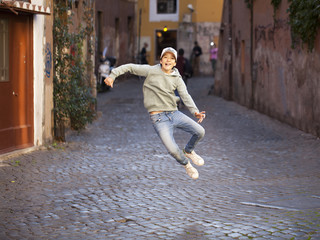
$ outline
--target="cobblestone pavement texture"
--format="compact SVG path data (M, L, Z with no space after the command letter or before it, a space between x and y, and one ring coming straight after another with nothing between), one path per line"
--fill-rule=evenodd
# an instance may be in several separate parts
M80 133L70 131L67 135L67 144L54 144L30 153L3 157L0 163L0 220L0 239L64 239L68 240L89 239L301 239L320 239L320 140L313 136L300 131L261 114L236 104L208 94L212 79L206 77L189 79L189 91L194 98L199 108L207 111L207 117L203 123L207 134L196 150L205 160L205 165L197 168L200 174L199 180L193 180L187 176L184 169L168 154L155 133L143 105L142 92L142 81L134 78L117 82L111 91L99 94L98 99L99 118L84 131ZM176 131L177 143L183 148L189 138L187 133ZM188 114L187 109L181 109Z

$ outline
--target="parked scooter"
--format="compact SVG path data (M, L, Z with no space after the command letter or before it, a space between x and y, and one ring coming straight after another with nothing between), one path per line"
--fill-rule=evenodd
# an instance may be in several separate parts
M111 73L111 72L115 65L116 61L117 60L113 57L106 57L106 58L102 60L102 62L99 67L98 72L98 85L102 91L105 91L111 88L104 83L104 79L108 77Z
M115 57L105 56L106 52L107 52L107 48L106 48L103 53L103 56L100 61L102 63L99 65L98 74L98 80L97 78L98 83L98 87L99 87L101 91L105 91L110 89L111 88L104 83L104 79L108 77L115 66L116 62L116 58Z

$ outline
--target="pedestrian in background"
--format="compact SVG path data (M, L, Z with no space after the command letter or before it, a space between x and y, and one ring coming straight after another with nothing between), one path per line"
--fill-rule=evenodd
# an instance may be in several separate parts
M210 59L212 67L213 72L213 76L215 76L216 66L217 59L218 49L215 43L213 42L209 45L211 45L210 50Z
M176 67L179 71L179 72L183 79L186 85L187 85L188 77L189 79L192 75L192 68L188 59L184 57L184 49L180 48L178 51L178 55L177 60Z
M178 55L177 60L176 67L178 70L184 81L186 86L187 86L188 78L190 78L192 74L192 68L188 59L184 57L184 49L180 48L178 51ZM184 104L183 101L180 99L178 106L179 110ZM177 91L175 91L176 95L180 98L180 97Z
M148 43L144 43L144 45L140 53L141 63L142 64L148 64L147 57L147 51Z
M192 52L192 61L191 59L193 71L194 75L199 75L200 70L199 72L200 57L202 54L202 50L200 46L199 47L197 40L196 42L195 40L194 45Z
M175 49L170 47L163 49L160 58L160 64L152 66L148 65L126 64L113 69L111 74L105 79L105 83L112 88L116 78L122 74L129 73L140 76L146 77L143 84L144 106L148 110L151 121L156 132L162 141L171 156L175 158L177 162L183 165L188 175L195 180L200 176L197 169L192 166L189 159L195 164L199 166L203 165L204 161L200 156L195 153L194 149L199 141L204 137L205 131L200 124L205 117L205 111L200 112L194 102L187 90L186 86L178 70L175 68L177 59L177 53ZM181 150L174 139L173 132L175 128L186 131L192 135L190 139L183 150ZM193 116L199 119L198 123L193 120L177 109L177 103L178 99L174 91L177 90L185 105Z

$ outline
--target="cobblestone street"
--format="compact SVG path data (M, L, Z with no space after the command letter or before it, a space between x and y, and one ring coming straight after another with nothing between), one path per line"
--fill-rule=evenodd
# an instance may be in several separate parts
M112 90L98 95L98 119L80 133L69 131L67 135L67 143L48 146L30 153L2 157L0 163L0 240L19 239L62 239L66 240L125 239L172 239L176 240L221 239L310 239L315 240L320 238L320 140L312 136L266 116L218 97L207 94L212 83L212 79L206 77L190 78L188 88L200 111L206 110L207 117L202 124L206 130L206 135L195 151L205 159L205 165L197 168L200 175L199 179L193 180L185 173L185 169L168 154L153 129L147 111L143 108L142 89L142 80L134 78L117 82ZM189 138L188 134L178 131L175 136L182 149ZM182 108L182 111L190 115L187 109Z

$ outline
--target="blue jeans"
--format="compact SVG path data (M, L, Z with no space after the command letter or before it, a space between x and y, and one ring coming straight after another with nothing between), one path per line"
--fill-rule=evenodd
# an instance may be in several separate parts
M185 151L189 153L193 151L196 145L205 135L205 131L203 127L199 124L186 115L179 111L174 111L170 112L163 112L156 114L149 115L153 125L153 126L158 135L167 149L170 155L174 157L180 164L185 165L188 163L188 159L185 156L183 152L179 147L176 142L173 136L173 132L175 128L183 130L191 134L192 135L189 141L185 147Z

